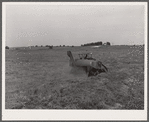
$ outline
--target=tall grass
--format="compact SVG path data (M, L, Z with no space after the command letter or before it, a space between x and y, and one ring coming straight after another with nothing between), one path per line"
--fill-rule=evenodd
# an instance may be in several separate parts
M144 109L144 62L143 58L144 56L137 52L131 50L139 50L143 52L142 48L133 49L128 46L114 47L104 47L100 49L92 49L88 47L75 47L73 48L69 47L61 48L50 50L27 50L26 54L22 55L25 51L16 50L13 52L8 52L14 56L9 56L7 51L6 62L6 88L14 86L14 93L16 88L18 90L17 97L18 104L10 108L35 109ZM87 75L79 69L71 69L68 64L69 60L66 54L67 50L71 50L75 57L77 57L77 54L81 52L86 52L86 50L93 52L93 57L99 60L108 67L109 72L106 74L102 73L97 76L93 77L87 77ZM7 98L12 92L7 91ZM14 84L10 86L9 82L13 82ZM23 63L19 65L14 64L21 62ZM8 98L6 106L9 102L10 98ZM15 77L19 79L12 79L12 77ZM16 84L19 84L18 88ZM16 58L19 57L19 60ZM18 53L18 55L14 54ZM13 73L13 75L9 74Z

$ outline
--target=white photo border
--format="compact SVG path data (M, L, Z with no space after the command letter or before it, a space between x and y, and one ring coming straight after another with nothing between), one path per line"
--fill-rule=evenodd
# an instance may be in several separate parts
M147 2L2 2L2 120L143 120L147 120L147 71L147 66L148 68L147 60L148 51L147 53L148 43L147 39L148 40L147 36L148 32L147 31L148 23L147 17L148 13L148 6ZM37 5L35 4L45 5L49 4L50 5L96 5L144 5L145 9L145 13L144 17L145 23L144 21L145 28L144 26L145 32L144 36L145 41L144 66L145 72L144 81L144 88L145 92L144 97L144 110L57 110L53 109L47 110L36 110L26 109L28 110L5 109L5 49L6 29L6 10L5 10L7 5L17 5L15 4L22 5Z

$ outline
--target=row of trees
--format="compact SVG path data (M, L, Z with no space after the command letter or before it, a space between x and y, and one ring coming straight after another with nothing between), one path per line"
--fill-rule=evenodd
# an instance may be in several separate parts
M48 48L53 49L53 45L48 45L44 46L42 45L40 46L37 45L33 46L28 46L32 48L33 47L50 47ZM59 46L55 46L58 47L66 47L65 45L61 45ZM8 45L7 47L6 45L5 49L9 49ZM66 46L68 47L74 47L73 44L72 46Z
M60 45L55 47L75 47L72 45L73 46L66 45L68 46L64 45ZM45 47L49 47L53 47L53 45L46 45ZM34 47L41 47L39 46L37 45ZM42 47L44 47L43 45L40 46ZM35 46L30 46L33 47Z
M95 42L84 44L80 45L83 46L93 46L106 45L111 45L110 42L108 42L104 43L100 41L101 42ZM48 48L53 49L53 45L48 45L44 46L42 45L40 46L36 45L34 46L29 46L32 47L50 47ZM58 47L65 47L65 45L58 45L60 46L55 46ZM6 45L5 49L9 49L8 45L7 47ZM73 45L71 46L66 46L69 47L75 47Z
M44 45L39 46L37 45L35 46L30 46L33 47L53 47L53 45L49 45L43 46Z
M101 42L94 42L81 45L82 46L93 46L106 45L111 45L110 42L108 42L104 43L100 41Z
M73 46L66 45L68 46L62 45L58 46L55 47L75 47L72 45Z

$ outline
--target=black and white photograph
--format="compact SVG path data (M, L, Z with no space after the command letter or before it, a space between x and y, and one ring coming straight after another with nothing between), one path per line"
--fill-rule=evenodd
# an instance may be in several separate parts
M147 2L3 2L2 5L2 119L5 120L114 120L147 120L147 14Z

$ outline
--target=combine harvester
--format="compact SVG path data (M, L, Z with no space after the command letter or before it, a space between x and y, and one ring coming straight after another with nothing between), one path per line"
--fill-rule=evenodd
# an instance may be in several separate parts
M79 54L79 59L74 59L72 54L71 51L67 51L67 54L70 58L70 66L75 67L79 67L85 70L89 78L89 76L95 76L103 72L108 72L108 68L107 70L106 66L103 65L102 62L98 61L95 60L97 59L92 58L92 53Z

